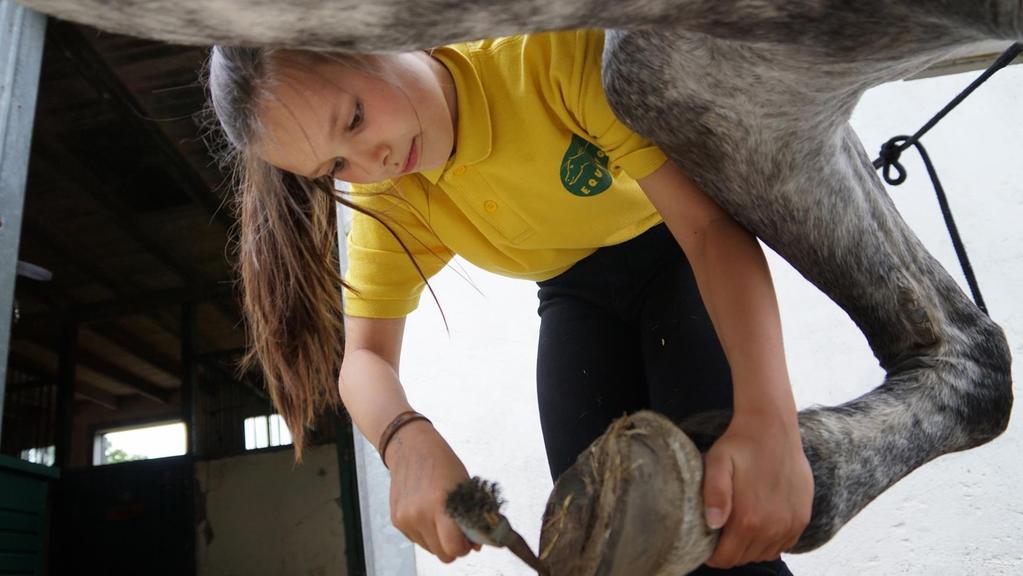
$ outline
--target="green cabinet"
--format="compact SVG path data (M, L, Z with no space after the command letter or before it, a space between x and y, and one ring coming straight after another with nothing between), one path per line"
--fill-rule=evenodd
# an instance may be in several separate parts
M58 470L44 466L33 464L7 456L0 455L0 574L43 575L45 553L44 546L47 534L48 496L50 482L59 476Z

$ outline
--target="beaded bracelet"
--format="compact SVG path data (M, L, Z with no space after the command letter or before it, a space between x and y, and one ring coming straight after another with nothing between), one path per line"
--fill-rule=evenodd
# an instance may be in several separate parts
M388 467L385 458L386 450L389 444L398 430L407 424L419 420L423 420L432 424L432 422L425 416L415 411L407 411L399 414L390 422L383 432L378 443L381 460L386 468Z

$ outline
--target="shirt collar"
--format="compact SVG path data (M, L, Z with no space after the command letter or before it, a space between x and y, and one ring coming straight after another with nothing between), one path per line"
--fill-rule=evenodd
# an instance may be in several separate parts
M435 49L433 54L451 73L454 80L457 97L458 123L456 130L456 150L454 154L444 166L420 173L435 186L446 170L453 166L473 164L484 160L490 155L492 146L492 135L489 109L482 83L467 54L469 47L464 44L457 46L447 46Z

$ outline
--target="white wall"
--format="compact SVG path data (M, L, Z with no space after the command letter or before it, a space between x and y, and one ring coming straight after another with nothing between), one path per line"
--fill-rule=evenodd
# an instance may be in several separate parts
M294 467L292 450L266 451L196 463L197 486L205 503L205 519L198 522L196 531L197 571L200 576L345 576L347 572L336 448L334 443L307 448L302 465Z
M449 338L428 295L409 322L402 376L414 406L431 417L473 473L499 482L504 489L510 521L535 547L539 537L539 523L551 483L543 450L534 391L536 331L535 284L496 277L463 264L470 282L447 269L433 283L452 329ZM946 456L923 467L876 500L827 545L811 554L786 557L796 575L923 574L1018 574L1023 564L1023 499L1020 495L1022 432L1016 417L1006 433L993 442L970 452ZM1004 70L934 130L924 141L936 162L991 313L1007 331L1018 374L1023 351L1023 305L1019 296L1023 280L1023 173L1023 65ZM780 299L790 369L798 405L835 404L857 396L879 383L882 375L859 332L844 314L773 254L771 262ZM869 92L852 120L871 153L892 135L913 132L977 74L969 74L888 85ZM892 191L897 204L912 227L958 280L962 278L923 167L912 153L905 153L910 182ZM418 549L417 564L420 575L487 574L528 574L527 570L506 552L486 548L448 567Z

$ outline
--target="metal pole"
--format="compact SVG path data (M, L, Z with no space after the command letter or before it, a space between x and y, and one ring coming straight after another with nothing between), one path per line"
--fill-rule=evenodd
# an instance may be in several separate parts
M389 506L390 475L373 446L353 425L357 487L367 576L416 576L414 545L391 524ZM346 237L350 227L350 212L339 204L337 210L339 251L342 277L347 268Z
M55 467L67 468L72 465L72 453L74 412L79 324L76 318L69 314L61 318L58 350L59 354L58 361L55 449Z
M45 26L45 17L18 4L5 0L0 0L0 431L2 431L2 419L17 261L32 131L43 49Z
M186 453L190 456L197 456L199 451L198 435L196 427L197 415L197 406L195 352L195 342L196 314L195 307L190 301L182 304L181 313L180 357L181 363L180 397L182 418L186 426Z
M336 439L336 448L341 494L341 507L345 537L345 553L348 576L367 576L367 569L363 536L357 484L358 484L353 432L353 428L343 415L335 415Z

